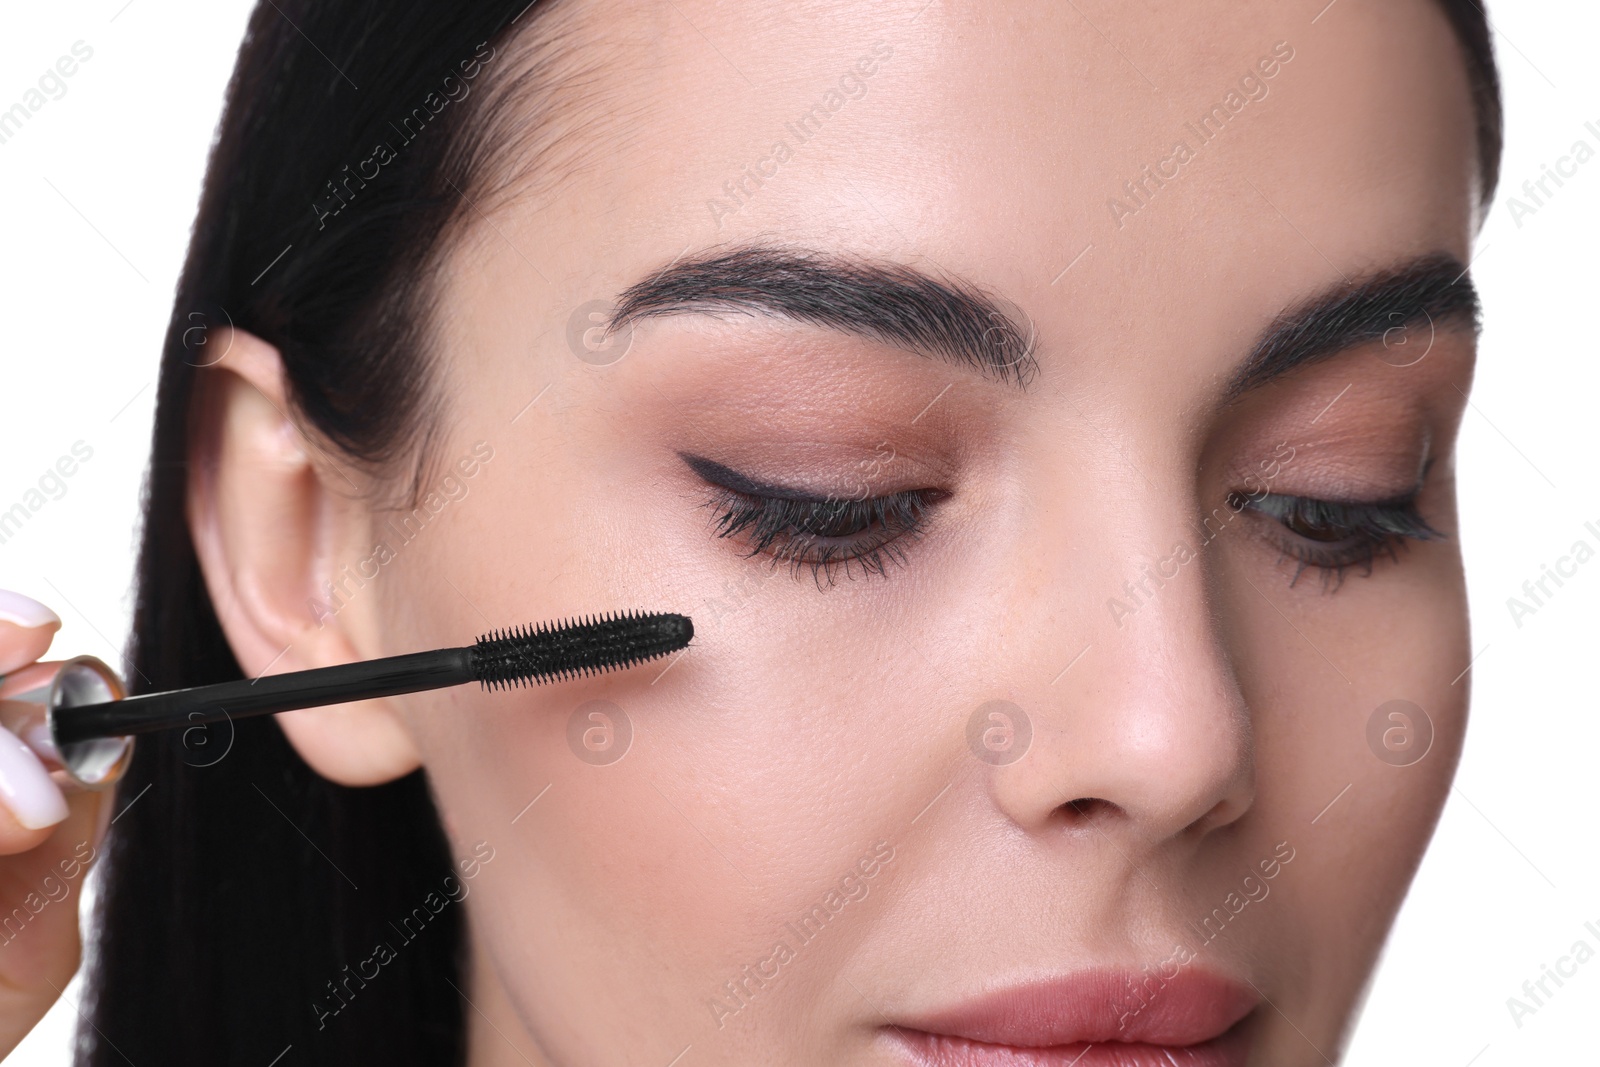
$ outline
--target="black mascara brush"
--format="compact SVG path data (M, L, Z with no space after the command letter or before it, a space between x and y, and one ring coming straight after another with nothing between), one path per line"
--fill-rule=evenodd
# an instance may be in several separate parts
M125 758L126 739L134 735L267 714L479 682L486 690L541 683L629 667L686 648L693 634L692 620L683 615L632 612L495 632L479 637L475 644L120 699L122 688L113 671L88 656L68 663L48 688L11 699L34 698L45 705L45 729L59 759L70 774L87 784L107 783L111 774L120 775Z

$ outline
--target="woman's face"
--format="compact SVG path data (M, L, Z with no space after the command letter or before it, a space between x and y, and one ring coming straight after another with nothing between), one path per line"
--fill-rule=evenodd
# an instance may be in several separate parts
M507 693L445 690L399 701L457 847L492 854L470 882L474 1062L586 1064L1325 1064L1336 1051L1446 794L1465 726L1469 646L1454 495L1453 446L1472 372L1473 333L1462 295L1479 188L1466 72L1447 22L1432 3L1130 5L1024 0L733 5L573 4L558 142L530 166L561 179L475 213L448 264L438 320L446 426L419 515L372 514L381 654L458 643L490 628L631 607L691 615L697 634L686 655L599 677ZM596 328L624 291L662 270L613 335Z

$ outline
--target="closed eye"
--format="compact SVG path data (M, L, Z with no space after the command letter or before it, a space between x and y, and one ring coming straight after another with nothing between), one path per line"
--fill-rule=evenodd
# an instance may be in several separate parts
M1359 566L1369 576L1379 553L1398 563L1399 549L1409 542L1438 539L1444 537L1421 517L1416 507L1419 489L1402 496L1378 501L1334 501L1280 494L1230 494L1228 505L1238 511L1248 508L1276 521L1283 532L1276 537L1283 556L1298 560L1291 587L1308 567L1321 571L1325 590L1331 580L1334 590L1341 586L1346 568Z
M949 494L939 489L916 488L878 496L821 495L782 487L764 485L711 460L685 454L682 458L706 482L712 493L706 504L715 514L713 525L718 537L736 539L746 546L746 557L769 556L775 565L787 562L798 572L809 565L819 586L839 575L886 575L891 564L905 562L907 544L922 534L930 508Z

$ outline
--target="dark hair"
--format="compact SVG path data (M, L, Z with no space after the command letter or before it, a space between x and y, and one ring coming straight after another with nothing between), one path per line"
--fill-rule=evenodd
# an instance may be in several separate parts
M394 467L417 455L417 432L432 416L423 355L430 270L467 195L482 205L478 184L491 168L496 96L523 92L537 65L521 54L514 75L505 37L545 14L526 0L451 3L392 0L270 0L253 11L233 75L164 345L127 675L135 693L241 677L212 609L184 518L191 398L211 328L232 323L279 346L297 412L349 462ZM342 788L311 772L270 719L141 737L116 805L138 799L113 826L91 950L90 1022L78 1036L79 1060L90 1065L252 1063L309 1064L451 1065L463 1057L462 908L445 906L408 944L394 930L457 873L421 772L371 790ZM365 991L358 967L385 940L398 950Z
M268 0L253 13L232 80L164 344L128 668L135 693L241 677L207 594L184 516L191 401L209 327L232 322L279 347L297 414L347 461L390 470L424 461L434 407L425 358L432 274L457 222L474 214L485 187L508 177L495 167L529 146L525 128L496 118L549 82L545 52L557 35L525 33L554 4L514 0ZM271 720L143 737L118 796L90 952L89 1010L78 1040L78 1062L96 1067L134 1064L455 1064L464 1057L462 909L444 908L367 983L356 967L455 872L422 771L369 790L342 788L310 771ZM1486 198L1494 185L1500 150L1500 98L1485 15L1471 0L1441 0L1464 46L1477 116ZM482 75L469 94L456 88Z
M1441 0L1443 11L1455 32L1464 54L1475 116L1480 174L1482 185L1481 202L1485 213L1497 187L1503 148L1503 107L1497 66L1491 40L1491 26L1484 7L1475 0Z

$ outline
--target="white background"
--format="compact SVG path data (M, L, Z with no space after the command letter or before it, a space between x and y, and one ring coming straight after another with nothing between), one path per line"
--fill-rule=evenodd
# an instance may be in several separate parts
M1595 463L1600 353L1595 334L1600 158L1587 164L1535 213L1513 220L1507 199L1582 139L1600 151L1600 7L1571 0L1504 0L1492 8L1509 116L1502 185L1473 268L1488 311L1479 373L1461 442L1463 528L1474 624L1474 717L1458 782L1374 984L1347 1062L1358 1065L1423 1064L1451 1067L1600 1062L1600 958L1584 966L1536 1013L1515 1024L1505 1002L1581 938L1600 950L1600 880L1595 782L1599 756L1600 560L1580 569L1543 608L1516 627L1505 602L1581 537L1599 547L1600 495ZM0 280L4 371L0 421L0 511L14 503L80 439L94 456L0 553L0 584L53 605L65 620L55 654L92 653L117 663L127 625L137 502L148 448L157 358L194 211L205 157L248 10L244 0L175 4L162 0L99 0L87 3L7 5L0 19L0 110L11 105L79 39L95 54L0 152L0 197L5 241ZM11 1057L18 1065L66 1065L77 985Z

